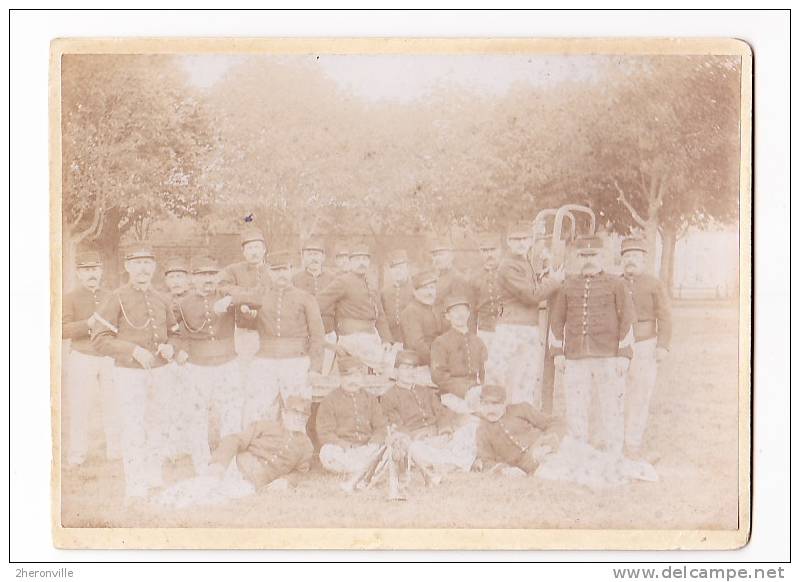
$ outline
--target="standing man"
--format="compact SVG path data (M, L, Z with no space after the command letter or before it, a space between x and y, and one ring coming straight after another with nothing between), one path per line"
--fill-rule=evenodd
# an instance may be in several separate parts
M178 314L182 324L188 358L186 373L188 380L184 396L178 404L179 415L176 423L185 433L196 471L201 473L209 461L209 411L218 419L220 440L242 431L243 391L241 383L241 374L234 343L234 313L237 302L233 296L221 294L217 286L217 277L220 270L216 261L210 257L195 257L192 262L192 277L195 289L177 304Z
M166 443L166 454L168 458L174 459L183 453L189 453L193 455L192 443L187 441L189 428L185 415L187 394L192 390L187 368L183 366L171 366L170 371L173 375L167 386L167 393L160 395L165 406L163 419L168 436ZM174 256L164 260L164 283L176 318L179 324L183 323L178 311L178 304L190 294L189 266L186 260L179 256Z
M293 276L293 283L295 287L308 293L316 298L318 293L334 280L335 275L324 269L325 255L325 250L321 240L313 238L304 243L301 250L301 256L304 269ZM336 344L335 321L333 312L321 313L325 332L325 343L332 346ZM334 350L326 348L322 368L322 373L327 375L333 366Z
M324 328L318 305L313 296L295 287L292 283L292 267L290 255L286 250L269 254L268 259L271 288L263 297L258 310L258 331L260 338L260 347L252 363L247 377L245 409L243 419L245 427L256 421L277 419L281 403L285 404L290 396L294 396L310 402L313 395L308 372L320 372L323 354Z
M99 353L114 358L113 379L121 412L122 450L124 469L126 501L147 497L150 489L163 485L162 466L165 441L162 397L171 378L167 366L177 356L182 359L176 335L180 328L174 316L170 300L152 288L152 280L156 267L155 255L147 244L138 244L125 255L124 267L128 274L130 282L111 293L97 313L93 343Z
M437 273L436 308L439 314L443 316L445 309L444 304L447 299L453 296L469 296L469 287L466 277L454 267L454 247L447 238L435 238L431 244L430 251L432 263Z
M413 278L413 298L403 311L401 319L402 332L405 339L404 344L407 350L412 350L418 358L421 366L429 366L431 362L431 347L435 339L445 331L445 325L441 317L435 309L437 274L432 269L416 273Z
M341 275L318 294L319 309L323 312L334 312L336 317L336 329L339 346L371 368L381 373L393 366L392 337L381 303L379 293L370 287L367 275L370 266L371 254L367 245L357 245L352 249L350 257L350 272Z
M507 242L510 253L501 262L498 270L499 298L502 308L497 323L491 351L492 360L488 367L495 376L488 381L494 384L502 385L508 390L509 404L527 402L538 410L541 406L541 384L540 379L543 360L540 348L539 319L539 303L558 289L562 279L561 274L539 281L527 256L533 241L532 229L528 224L518 223L507 233Z
M492 378L497 375L489 366L494 361L491 356L492 352L492 347L497 321L502 311L502 304L500 298L500 290L498 276L500 262L502 255L502 247L499 237L492 235L483 235L479 241L479 248L483 261L483 265L477 269L470 279L472 300L474 308L474 319L473 324L477 330L477 335L485 344L489 353L489 359L487 363L487 377Z
M70 420L69 440L67 464L72 466L81 465L86 459L88 452L90 407L93 396L98 395L101 399L107 459L119 459L120 452L119 410L113 388L112 376L113 360L100 354L91 343L91 332L96 323L96 313L110 293L100 287L103 271L100 255L96 252L83 252L77 256L77 277L81 285L63 297L62 338L72 342L67 360L65 383L66 405Z
M389 270L391 282L385 286L381 294L382 305L387 318L391 334L394 342L404 344L404 338L401 327L401 314L412 298L413 288L409 279L409 272L408 257L405 250L397 250L390 253L389 258Z
M624 281L603 271L601 255L603 244L599 236L580 237L576 242L577 254L582 263L580 275L569 276L553 301L550 319L550 342L554 352L556 369L564 373L567 434L580 443L589 444L589 412L593 393L597 394L605 449L613 458L622 457L625 434L624 427L624 406L625 374L632 358L634 307Z
M247 300L240 305L236 315L236 325L235 342L237 354L249 361L258 350L258 333L256 329L256 323L257 315L255 306L269 286L269 278L264 261L267 247L264 235L258 228L249 227L242 232L241 239L242 252L245 260L230 265L221 273L220 288L224 294L235 294Z
M642 452L643 439L647 424L650 402L656 381L658 364L666 358L670 347L672 328L670 303L665 285L656 277L643 272L646 249L644 240L633 238L622 241L621 252L625 280L636 311L636 320L633 326L634 333L633 356L628 373L625 392L625 441L628 457L639 458Z

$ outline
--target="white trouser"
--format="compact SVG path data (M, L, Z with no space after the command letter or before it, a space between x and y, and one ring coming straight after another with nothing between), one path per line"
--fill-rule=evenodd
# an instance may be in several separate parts
M332 372L335 358L335 351L331 348L325 347L324 349L322 369L321 374L327 376ZM326 344L336 345L337 341L337 335L335 331L331 331L323 337Z
M501 372L500 372L490 367L497 364L496 358L493 358L493 345L495 334L497 332L478 329L477 332L478 337L481 339L487 348L488 358L485 364L485 377L488 382L495 383L494 380L498 380Z
M567 359L564 374L567 434L581 443L589 444L589 426L590 408L593 392L597 395L600 414L601 435L606 451L614 455L622 455L624 440L624 402L625 378L616 371L617 358L613 357L599 358Z
M474 463L477 451L476 435L478 419L468 421L451 435L442 435L417 439L412 441L409 445L409 454L414 461L421 463L425 466L441 470L446 470L453 467L468 472Z
M219 421L219 439L242 431L242 415L244 403L244 394L240 379L241 371L238 363L235 359L224 364L209 366L186 364L185 369L188 380L188 386L177 408L178 413L174 418L173 426L180 431L180 439L184 444L184 450L191 454L196 472L203 472L210 460L209 435L209 418L211 414Z
M656 381L657 373L656 353L657 339L652 337L651 339L635 342L633 346L634 356L631 362L626 381L625 404L625 441L628 446L634 449L639 449L642 445L648 419L650 402Z
M78 464L84 462L88 453L89 439L89 423L92 399L98 395L101 400L103 425L106 443L106 455L108 459L118 458L120 454L120 413L113 387L112 371L114 363L112 358L86 354L71 349L67 360L65 390L67 409L70 419L67 463Z
M310 401L312 396L312 390L309 378L310 360L308 356L290 358L269 358L257 357L251 362L247 377L245 404L243 416L243 426L247 426L253 422L261 420L277 420L280 409L279 394L284 401L290 396L297 396Z
M168 438L167 430L165 396L169 392L164 389L172 377L172 370L167 366L147 370L115 366L113 370L114 386L121 412L122 448L126 497L139 497L147 495L149 487L157 487L163 483L161 462L164 456L163 452Z
M502 385L506 388L509 404L529 403L537 409L541 407L541 377L542 362L539 333L539 327L531 325L503 324L498 323L492 341L492 347L486 367L486 384Z
M370 332L361 332L343 335L339 335L338 344L346 350L353 356L380 374L387 373L394 368L394 364L397 353L400 351L400 344L395 344L389 352L383 350L383 343L377 331Z
M321 464L326 470L351 477L363 472L374 459L380 449L380 445L375 443L359 445L346 448L332 444L326 444L322 446L319 455Z
M245 359L251 358L258 352L260 345L259 335L257 330L246 329L236 327L234 334L234 343L236 354Z

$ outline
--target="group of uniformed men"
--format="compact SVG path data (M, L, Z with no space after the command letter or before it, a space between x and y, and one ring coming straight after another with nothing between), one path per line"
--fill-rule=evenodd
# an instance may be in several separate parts
M244 261L222 268L209 256L166 260L163 270L167 293L152 287L157 264L152 248L140 243L123 256L129 282L111 292L101 288L102 266L98 253L82 253L76 262L80 286L63 298L63 337L72 341L67 363L68 465L81 465L88 455L89 395L102 393L107 458L123 461L126 500L142 499L163 487L162 462L181 454L190 454L197 474L223 477L233 465L255 487L284 484L288 475L307 470L316 452L323 468L343 476L342 487L349 491L367 486L385 468L398 498L415 469L431 485L451 470L530 474L558 445L547 432L551 419L542 412L542 365L546 348L563 376L567 437L583 443L599 441L599 448L615 458L640 458L657 365L669 348L671 325L667 293L658 279L643 272L646 247L640 239L626 239L621 245L623 276L604 271L602 239L588 236L573 241L581 272L565 277L563 270L534 271L530 257L533 235L529 224L510 227L504 242L494 235L480 238L483 267L469 276L454 269L454 249L446 239L436 239L429 249L433 267L411 271L406 251L391 251L387 265L390 282L380 291L370 284L371 251L365 244L336 249L336 270L325 268L325 246L317 239L306 240L301 249L302 269L295 271L290 252L267 252L266 239L258 229L246 228L241 240ZM338 377L337 387L312 406L314 384ZM548 304L547 338L540 338L540 305ZM598 434L589 434L593 397L600 417ZM365 388L378 379L390 387L381 394ZM209 419L214 419L218 433L210 438Z

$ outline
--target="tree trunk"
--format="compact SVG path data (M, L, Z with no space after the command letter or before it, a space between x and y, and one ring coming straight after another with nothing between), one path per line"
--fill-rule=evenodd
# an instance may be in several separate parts
M107 211L103 224L103 228L96 241L98 249L101 254L104 266L103 283L104 287L110 289L114 289L121 284L122 276L122 268L119 254L120 248L121 233L119 227L120 216L118 208L112 208Z
M645 259L645 271L654 275L656 271L655 266L658 232L658 223L657 218L651 218L646 223L643 228L647 251Z
M674 265L675 249L677 241L677 234L674 228L666 227L662 227L662 244L661 261L659 277L666 286L670 296L672 296L674 281Z

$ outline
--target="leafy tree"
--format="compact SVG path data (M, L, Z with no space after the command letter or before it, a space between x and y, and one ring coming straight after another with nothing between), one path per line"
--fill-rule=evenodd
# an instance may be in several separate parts
M115 265L121 238L126 235L136 239L146 239L153 220L166 217L200 216L210 199L200 177L203 159L210 151L211 133L200 103L185 91L183 80L171 56L70 55L62 58L62 133L64 246L67 266L79 244L100 246L108 265ZM107 269L107 276L115 283L115 269Z
M725 57L684 57L670 56L624 61L621 65L607 71L607 89L592 91L586 109L590 116L582 121L588 129L592 153L580 163L586 174L584 180L597 208L605 208L612 227L622 232L637 229L643 232L650 248L651 267L654 261L657 235L662 239L661 278L671 286L675 243L691 225L703 227L733 220L738 214L739 120L739 61Z

